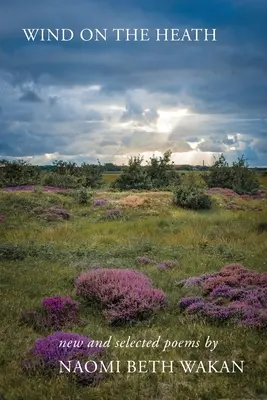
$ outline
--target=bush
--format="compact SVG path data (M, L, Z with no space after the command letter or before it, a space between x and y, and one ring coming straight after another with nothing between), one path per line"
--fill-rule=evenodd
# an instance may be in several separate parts
M180 207L185 208L197 210L202 209L210 209L212 205L212 201L210 196L205 193L204 189L199 187L189 186L177 186L179 187L175 190L173 200L174 204Z
M120 220L125 218L125 217L122 211L118 209L109 209L105 211L99 218L100 221L105 221L112 220L112 221L116 220Z
M65 175L54 172L47 172L42 178L42 185L46 186L50 186L62 188L75 188L79 187L79 178L75 176L65 174Z
M151 180L148 174L146 168L141 165L143 161L143 157L138 156L136 157L132 157L129 159L128 166L123 167L122 171L118 178L112 183L111 182L111 187L116 189L123 190L139 189L140 190L148 190L152 188Z
M26 256L26 250L22 246L10 243L5 243L7 244L0 244L0 260L13 260L11 261L23 260Z
M86 188L82 187L74 191L74 195L75 199L78 204L83 205L88 204L92 199L93 195L92 191L91 191Z
M103 168L100 163L99 161L97 165L93 164L91 164L83 163L80 168L80 175L81 179L80 181L82 186L89 188L100 188L103 183Z
M261 222L257 224L257 231L260 233L267 232L267 222L265 221L263 222Z
M203 174L202 176L207 185L211 188L217 187L231 189L240 195L245 194L251 194L255 192L259 189L259 182L257 177L255 173L249 169L249 167L243 155L240 159L239 157L237 162L233 162L232 167L228 164L223 154L214 163L211 167L208 173Z
M148 162L146 167L147 173L151 180L153 189L167 188L174 184L178 184L180 181L180 177L174 167L174 162L171 163L171 151L166 151L163 156L158 158L154 156L150 158L149 162Z
M146 166L142 166L143 158L139 156L131 157L127 166L123 167L122 172L116 180L111 185L112 189L127 190L133 190L131 189L140 190L163 189L169 188L171 185L179 183L179 176L175 170L173 163L171 163L171 151L166 151L163 156L158 158L154 156L150 158L150 159Z
M166 302L166 296L164 292L153 288L150 279L143 274L134 270L126 269L122 270L118 269L109 269L101 268L86 273L79 276L76 282L76 288L77 294L89 299L94 299L98 300L104 309L104 313L110 323L134 321L147 317L154 311L164 306Z
M53 164L53 169L54 173L61 175L68 175L77 178L79 185L89 188L89 187L93 188L97 188L102 185L103 173L103 168L98 160L98 165L92 164L83 163L79 166L73 162L68 162L60 160L56 160Z
M9 186L24 185L35 184L39 182L39 176L40 172L37 167L30 164L22 160L10 161L4 160L0 160L0 186Z

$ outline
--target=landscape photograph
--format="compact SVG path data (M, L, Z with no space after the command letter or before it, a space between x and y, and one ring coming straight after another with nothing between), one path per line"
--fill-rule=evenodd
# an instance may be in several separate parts
M64 0L42 2L11 0L0 4L0 184L0 400L267 400L267 51L267 0L178 0L154 1Z

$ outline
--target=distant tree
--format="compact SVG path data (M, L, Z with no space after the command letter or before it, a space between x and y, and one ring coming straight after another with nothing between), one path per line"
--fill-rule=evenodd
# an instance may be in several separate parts
M78 175L78 166L75 162L71 162L60 160L55 160L53 163L53 168L54 172L63 175Z
M174 162L171 162L171 156L172 154L170 150L164 153L163 156L158 158L153 155L147 163L147 168L146 166L147 173L152 183L152 188L163 188L168 187L173 184L179 184L179 176L175 169Z
M121 166L117 165L113 163L105 163L103 167L104 172L105 171L112 172L121 171Z
M14 160L10 161L6 160L0 160L0 181L2 186L10 186L23 185L34 184L38 183L39 176L40 172L37 167L23 160Z
M147 172L146 168L142 165L143 157L139 156L134 156L129 159L128 166L124 166L121 173L117 179L111 184L111 187L121 190L139 189L148 190L152 188L151 180Z
M103 181L103 167L99 161L98 160L98 164L91 164L83 163L80 168L80 179L81 185L87 188L98 188L102 185Z
M179 183L179 176L175 169L174 163L171 162L171 151L166 151L163 156L158 158L154 156L150 158L150 159L144 167L142 164L144 160L141 156L130 157L128 166L124 166L120 175L112 185L112 187L122 190L139 189L147 190L154 189L162 189L170 187L171 185Z
M255 173L250 169L248 164L244 156L240 158L230 166L226 160L224 155L222 153L219 158L213 163L208 172L202 175L205 182L210 188L215 187L219 187L226 188L234 190L237 194L253 193L259 189L259 182L257 177Z

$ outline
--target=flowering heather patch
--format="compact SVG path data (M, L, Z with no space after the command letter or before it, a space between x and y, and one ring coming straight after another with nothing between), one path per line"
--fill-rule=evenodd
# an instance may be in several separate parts
M231 197L237 197L244 200L258 199L262 199L265 198L266 194L265 190L259 190L252 194L246 194L240 195L231 189L216 187L217 188L212 188L208 190L208 194L213 195L220 194L224 196Z
M97 299L100 303L104 310L104 314L110 323L119 323L138 320L147 317L153 312L165 306L166 302L166 296L164 292L157 289L153 289L151 281L146 275L131 269L108 269L104 268L88 272L79 276L76 282L76 288L77 294L89 299Z
M187 297L181 298L178 304L179 308L182 310L184 310L193 304L200 303L198 302L203 302L203 298L199 296L197 297Z
M33 326L34 328L39 329L51 329L57 330L65 326L69 326L75 324L79 322L78 311L78 304L69 297L62 297L58 295L56 296L43 299L42 304L40 308L34 311L29 311L25 312L22 316L22 321Z
M58 331L48 336L37 339L32 347L31 347L22 363L23 369L27 372L37 372L37 371L49 373L58 372L60 367L59 360L68 365L69 359L74 365L78 360L81 363L94 359L103 352L103 347L90 339L89 337L82 336L78 334L69 332L62 332ZM88 373L87 384L94 383L94 381L99 379L98 373L94 373L93 364L88 363L87 368L89 371L92 366L92 372ZM72 341L72 346L69 348L66 344Z
M149 258L150 257L145 256L141 256L136 258L136 262L142 264L148 264L153 262L154 261Z
M203 283L208 279L216 277L219 273L212 273L208 274L203 274L197 277L190 277L185 279L180 282L180 286L181 285L185 287L202 286Z
M108 201L104 199L99 199L94 201L94 206L101 206L99 207L104 206L109 203L108 202Z
M203 296L194 298L190 297L181 299L178 304L181 311L185 311L190 314L195 314L210 321L233 321L237 323L248 327L261 328L267 328L267 274L251 270L246 269L240 264L227 264L217 274L207 274L204 279L203 276L186 279L182 281L185 287L191 286L190 282L203 288Z
M267 288L267 273L260 273L256 271L252 270L245 269L242 265L238 264L228 264L223 267L217 276L206 280L203 284L203 289L209 292L216 287L224 284L233 287L237 287L255 286L259 286Z
M0 216L0 222L6 221L5 220L5 216L1 215Z
M208 190L208 194L219 194L227 196L239 196L238 194L231 189L216 187L215 187Z

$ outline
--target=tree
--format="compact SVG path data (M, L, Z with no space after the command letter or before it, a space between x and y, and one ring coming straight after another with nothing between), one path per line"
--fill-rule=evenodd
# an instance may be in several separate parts
M103 165L102 167L100 163L98 160L98 164L91 164L83 163L80 168L80 181L82 186L89 188L96 188L100 187L103 181Z
M23 160L16 160L12 161L4 160L0 160L0 177L2 186L9 186L24 185L33 184L37 183L39 176L40 172L38 168Z
M174 162L171 162L171 156L172 154L170 150L167 150L163 155L158 158L153 155L150 160L147 164L147 172L151 180L153 188L164 188L169 186L174 183L179 183L179 176L175 169Z
M259 182L255 172L252 171L243 155L235 162L233 162L231 166L228 164L223 154L221 154L218 160L216 160L210 168L208 173L202 175L205 182L210 188L214 187L218 187L231 189L240 194L249 194L254 192L259 189Z
M143 165L142 167L143 157L139 156L130 157L129 161L127 166L122 167L122 171L118 178L111 184L111 187L121 190L139 189L148 190L152 188L151 180L146 169Z
M170 187L171 185L179 183L180 177L175 168L174 163L171 163L171 151L167 151L162 156L158 158L153 155L144 167L142 164L144 160L140 155L132 157L129 160L128 166L123 167L122 172L120 175L112 185L112 187L122 190L139 189L147 190L152 189L165 189Z

